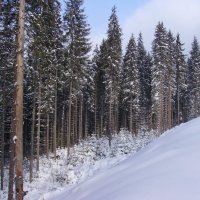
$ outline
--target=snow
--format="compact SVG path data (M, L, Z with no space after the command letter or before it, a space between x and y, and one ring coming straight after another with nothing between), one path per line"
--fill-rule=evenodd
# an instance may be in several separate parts
M77 145L70 149L70 157L67 156L67 149L58 149L56 159L55 159L53 154L50 155L50 159L46 159L45 155L40 157L40 171L36 173L36 162L34 161L33 177L33 181L29 184L29 160L27 159L24 160L24 191L28 191L24 199L27 200L45 200L47 196L54 194L54 192L58 193L67 189L69 189L93 176L106 169L116 165L120 162L127 158L130 154L135 153L140 149L147 145L151 141L156 138L153 132L148 132L142 129L137 136L132 135L132 134L125 130L123 130L118 134L113 135L112 140L112 145L110 148L109 145L108 138L105 136L98 138L94 136L90 137L86 140L82 141ZM8 170L6 170L5 177L4 186L5 190L0 192L0 199L7 200L8 176Z
M15 144L17 140L17 137L16 134L13 138L13 140L14 144Z
M108 167L85 181L70 188L67 188L63 191L48 194L44 195L43 199L48 200L61 200L65 199L70 200L131 200L135 199L138 200L200 200L200 133L200 117L189 122L176 127L162 135L161 137L154 141L145 148L134 155L130 156L119 164L112 167Z

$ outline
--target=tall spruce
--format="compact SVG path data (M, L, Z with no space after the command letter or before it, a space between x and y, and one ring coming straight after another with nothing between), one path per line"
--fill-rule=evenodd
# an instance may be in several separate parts
M166 95L166 107L165 111L167 115L165 123L166 124L164 128L169 129L173 126L174 122L174 110L175 106L174 99L176 92L176 75L175 56L175 39L171 31L169 31L167 35L168 46L168 50L167 57L168 55L167 69L167 73L165 79L165 84L167 88Z
M123 123L125 127L126 127L128 123L128 126L130 132L135 134L137 133L138 125L138 121L140 113L140 99L141 93L140 95L141 90L140 86L139 71L137 63L137 46L133 35L132 35L127 46L125 55L123 61L123 76L122 74L123 84L122 88L123 94L123 100L124 116L123 114L124 119L124 123Z
M199 116L200 112L199 104L200 98L200 57L200 50L199 43L196 37L194 37L194 39L192 43L191 51L190 52L190 56L188 62L188 87L189 105L190 109L189 117L190 119L195 117Z
M179 33L177 35L175 43L175 57L176 75L176 87L175 106L175 112L176 124L180 124L181 122L185 121L185 113L186 107L185 109L186 101L185 97L186 87L186 65L184 52L183 45L181 42Z
M82 138L83 130L82 132L83 122L83 117L82 113L83 107L83 95L82 90L86 83L88 70L87 68L88 66L89 55L88 54L91 48L88 36L89 36L90 30L89 25L87 24L85 12L83 8L83 0L69 0L66 4L66 9L64 15L64 24L65 36L64 40L65 42L67 59L66 59L64 64L66 68L66 73L67 85L69 89L68 104L68 135L67 139L68 155L71 142L71 135L73 134L74 141L78 141L79 138ZM76 128L79 127L79 130Z
M152 77L152 115L153 127L157 129L159 134L163 132L165 129L164 125L165 127L164 121L166 117L166 115L164 111L164 104L165 96L164 96L166 88L165 85L165 79L167 72L167 61L168 63L167 56L168 45L167 42L167 32L162 22L159 22L157 26L156 27L153 44L152 51L153 49L153 56Z
M31 76L30 80L33 82L29 84L31 90L33 102L33 114L37 104L37 115L34 120L33 118L32 131L35 126L35 122L37 121L37 170L39 170L39 157L40 153L46 151L48 156L49 146L51 146L55 156L56 154L57 142L57 102L58 78L58 74L60 74L61 68L61 55L62 51L61 38L61 28L60 9L60 5L59 1L41 1L35 2L31 1L29 2L30 16L30 25L29 29L30 31L29 36L30 40L28 52L29 52L28 70L30 71ZM50 120L53 125L53 131L49 132ZM45 144L42 149L40 148L41 144ZM33 130L32 132L33 136L34 134Z
M108 109L108 103L106 103L106 94L105 71L106 67L107 69L108 63L108 56L107 41L105 40L103 40L99 48L100 49L96 49L95 54L93 60L95 68L96 68L95 73L94 79L95 83L94 93L95 99L95 133L99 135L100 136L105 133L106 128L107 124L106 115L106 111L104 110Z
M106 93L106 101L108 102L109 106L109 111L107 115L107 118L109 122L108 129L107 131L109 135L109 143L111 146L111 134L114 132L118 131L119 127L118 114L119 116L119 93L120 89L119 84L121 69L122 49L121 40L122 32L119 23L116 11L116 7L113 7L111 15L109 19L108 29L107 34L107 50L108 52L107 57L108 55L107 65L105 69L105 73Z
M14 80L16 53L16 33L17 11L18 1L8 0L2 0L1 3L0 28L0 117L1 121L0 124L1 128L0 133L0 152L1 150L0 156L1 162L0 160L1 166L1 190L4 190L4 175L5 159L9 159L9 188L8 199L13 199L13 190L14 168L14 145L13 143L14 129L12 128L14 125L13 121L14 117L14 84L15 80Z
M137 49L138 47L137 59L137 63L139 71L140 87L140 104L141 108L140 119L140 124L143 125L149 124L151 107L151 62L150 55L147 55L147 53L144 47L142 34L140 33L138 38Z

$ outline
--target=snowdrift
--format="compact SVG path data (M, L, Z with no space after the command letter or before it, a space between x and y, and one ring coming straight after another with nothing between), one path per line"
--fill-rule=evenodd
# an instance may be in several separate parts
M95 200L200 200L200 117L189 122L176 127L162 135L160 138L151 143L145 148L116 166L105 170L93 177L69 190L64 191L60 194L50 195L52 196L48 200Z

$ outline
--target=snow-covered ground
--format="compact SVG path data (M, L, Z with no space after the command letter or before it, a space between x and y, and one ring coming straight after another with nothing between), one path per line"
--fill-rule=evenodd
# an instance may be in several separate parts
M54 200L125 200L200 200L200 118L198 118L174 128L166 133L139 152L123 161L119 164L112 167L108 167L89 179L71 188L67 188L61 192L50 193L46 195L45 194L43 199Z
M55 193L59 193L66 190L70 190L76 185L83 182L89 178L94 176L95 174L100 173L104 170L116 165L125 159L129 156L145 146L151 141L155 139L155 135L151 132L142 131L136 136L134 136L128 132L123 129L119 134L113 135L111 148L109 147L108 138L104 137L98 139L94 136L90 137L86 141L82 141L79 145L74 146L70 151L71 156L67 159L67 149L58 149L57 154L57 159L48 159L44 156L40 158L40 171L37 173L34 169L34 175L33 182L29 184L29 161L25 159L24 184L24 190L28 192L24 199L27 200L46 200L48 196L52 196ZM6 176L5 181L5 188L4 192L0 192L0 199L7 200L7 194L8 176ZM57 197L53 198L57 200Z

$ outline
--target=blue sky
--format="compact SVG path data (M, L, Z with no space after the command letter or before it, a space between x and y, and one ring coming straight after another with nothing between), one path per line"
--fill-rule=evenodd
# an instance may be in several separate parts
M95 43L100 44L103 38L106 37L106 33L108 25L108 20L110 16L112 7L115 5L117 8L117 13L119 20L123 33L123 46L125 47L132 33L134 34L137 39L139 32L142 32L146 48L150 51L151 49L151 43L154 37L154 33L155 27L159 21L163 21L166 28L171 30L175 34L180 33L181 39L184 44L187 53L190 49L191 43L193 39L194 35L200 40L200 0L85 0L84 3L85 12L88 18L88 22L91 27L91 40L95 45Z
M91 25L95 30L103 27L103 28L107 27L108 22L108 18L110 17L112 7L115 5L117 8L117 12L120 22L124 23L123 22L126 18L128 16L132 14L135 10L143 5L148 0L85 0L84 5L88 19Z

